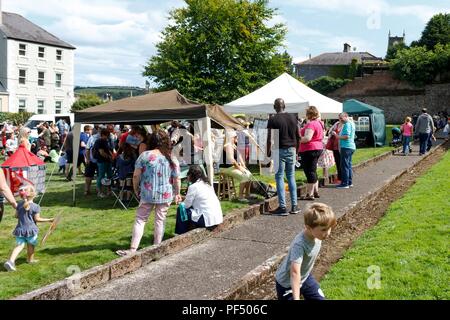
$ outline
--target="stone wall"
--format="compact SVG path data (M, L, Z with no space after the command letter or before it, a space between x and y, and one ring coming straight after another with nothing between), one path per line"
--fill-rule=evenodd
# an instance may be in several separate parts
M447 111L450 115L450 83L428 85L421 88L414 87L405 82L394 79L390 72L377 72L372 75L356 79L350 83L330 94L330 97L339 101L344 101L348 99L356 99L384 110L386 118L386 122L395 124L403 122L404 118L420 111L423 107L427 107L430 114L434 115L442 111Z

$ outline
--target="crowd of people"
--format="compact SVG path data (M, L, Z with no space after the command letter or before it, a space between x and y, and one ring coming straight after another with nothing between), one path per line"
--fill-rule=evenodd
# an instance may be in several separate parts
M79 174L84 168L85 184L85 196L91 195L92 181L96 176L95 188L97 198L106 198L111 192L112 180L117 180L121 191L119 198L129 202L134 195L139 202L132 230L130 248L116 251L117 255L124 256L137 252L144 233L145 226L153 210L155 215L154 221L153 244L160 244L164 237L166 217L171 204L178 205L176 217L175 234L182 234L196 227L215 227L224 221L220 202L201 165L196 164L190 165L187 174L188 189L184 198L181 192L181 163L185 158L183 152L193 153L204 149L201 140L191 128L174 120L166 131L155 126L150 134L142 125L85 125L81 134L78 156L73 153L73 132L64 122L39 124L39 137L35 140L29 139L30 129L25 127L11 128L5 125L3 132L6 155L12 154L19 145L23 145L45 159L50 156L41 151L61 150L63 155L58 162L68 181L72 176L71 166L76 155ZM279 98L274 101L275 114L268 119L267 129L278 129L278 146L272 151L272 130L268 130L266 156L277 158L275 172L276 188L279 206L270 214L284 216L301 212L298 200L313 201L320 198L319 191L318 166L326 170L335 165L337 169L336 189L348 189L353 187L352 157L356 149L355 138L355 125L351 117L345 112L341 113L337 121L327 128L317 108L313 106L307 107L305 119L299 119L287 111L283 99ZM320 250L321 241L328 237L337 220L330 206L321 203L314 203L303 208L305 227L294 239L287 255L277 270L275 279L278 299L299 299L301 293L305 299L325 299L324 295L311 273L316 258ZM45 219L40 216L40 207L32 201L36 194L34 187L27 184L20 189L21 201L17 203L6 183L4 175L0 169L0 191L16 210L17 226L13 233L16 238L16 246L4 266L9 271L16 271L15 261L22 250L27 246L27 263L35 263L34 254L38 233L37 222L52 222L53 218ZM248 147L243 153L238 151L238 134L232 131L225 135L219 172L240 182L239 200L245 202L249 196L252 175L246 165L249 159ZM420 143L420 154L425 154L429 149L436 127L432 117L423 109L422 114L415 119L408 117L400 128L403 138L403 154L408 154L413 137L418 136ZM298 198L295 170L299 162L306 177L306 193ZM192 139L190 151L180 148L183 138L180 129L187 129ZM284 180L286 175L291 207L287 209ZM447 135L450 130L450 120L445 125L439 124ZM0 213L0 222L3 215L3 202ZM173 151L178 148L180 152L177 157Z

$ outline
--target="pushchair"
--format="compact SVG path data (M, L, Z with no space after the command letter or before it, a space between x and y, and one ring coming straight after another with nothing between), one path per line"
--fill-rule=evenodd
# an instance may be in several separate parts
M392 135L392 139L390 143L389 144L390 146L398 148L398 147L402 146L402 134L400 128L396 127L395 127L391 129Z

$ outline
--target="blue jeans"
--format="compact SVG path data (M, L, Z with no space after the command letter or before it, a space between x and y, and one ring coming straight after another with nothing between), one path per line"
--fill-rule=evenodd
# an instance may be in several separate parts
M112 165L110 162L106 162L102 163L98 162L97 164L98 168L98 172L97 179L96 183L98 191L100 191L102 186L101 180L105 177L109 179L111 179L112 175Z
M279 206L286 209L285 191L284 184L284 172L286 169L286 176L288 183L292 206L297 205L297 188L295 178L295 173L296 151L295 147L290 147L292 148L279 149L279 162L277 171L275 175Z
M420 149L419 151L421 155L426 153L428 141L430 137L430 134L428 133L419 133Z
M347 148L342 148L340 149L341 165L341 170L342 180L341 184L344 185L348 186L352 185L353 172L352 171L352 156L355 150Z
M300 289L300 293L305 300L325 300L325 297L319 285L313 276L310 274L302 285ZM285 288L276 281L276 286L277 296L278 300L293 300L292 292L292 288Z
M410 149L410 145L411 137L409 136L403 136L403 152L404 154L408 154Z

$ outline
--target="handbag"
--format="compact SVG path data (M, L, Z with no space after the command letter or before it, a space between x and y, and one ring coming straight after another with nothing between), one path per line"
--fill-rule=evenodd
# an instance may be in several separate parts
M332 150L330 151L334 150L333 148L335 141L336 137L334 135L330 135L326 144L325 149L328 150Z

